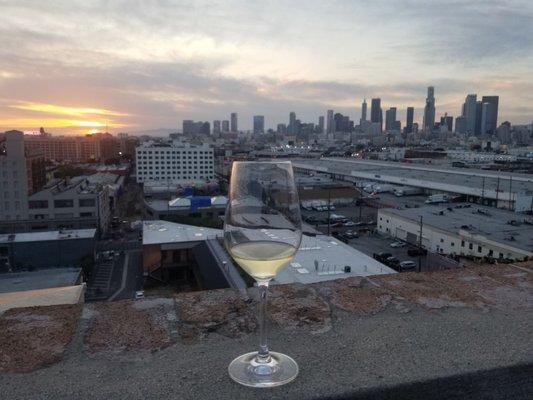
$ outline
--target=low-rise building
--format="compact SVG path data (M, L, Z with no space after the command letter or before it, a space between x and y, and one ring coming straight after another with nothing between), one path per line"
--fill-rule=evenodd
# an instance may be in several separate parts
M57 180L50 183L42 190L29 196L29 217L27 230L39 230L85 228L97 228L102 232L107 231L110 221L110 191L108 186L98 183L91 184L86 177L81 176L68 180Z
M95 243L96 229L82 229L80 230L69 230L8 234L0 235L0 271L4 272L25 269L80 266L81 260L87 257L93 257Z
M424 248L433 252L443 254L518 260L533 257L533 218L502 210L463 203L452 203L448 205L438 205L424 206L419 208L399 209L387 208L379 210L378 215L377 228L380 233L394 237L416 245L420 244Z

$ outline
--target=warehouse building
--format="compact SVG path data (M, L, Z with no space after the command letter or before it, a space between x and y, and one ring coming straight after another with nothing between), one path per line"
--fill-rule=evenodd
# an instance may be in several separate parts
M380 233L414 244L419 244L424 248L430 251L442 254L517 260L533 257L533 218L502 210L490 208L464 203L449 205L434 205L417 208L401 209L380 209L378 213L377 229Z

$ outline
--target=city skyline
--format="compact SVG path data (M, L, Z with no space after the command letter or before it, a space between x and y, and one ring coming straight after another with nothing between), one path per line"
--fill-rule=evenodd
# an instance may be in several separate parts
M530 66L533 62L533 6L526 2L432 2L401 1L394 5L377 2L371 4L339 1L325 5L320 3L299 3L289 6L249 2L214 3L197 1L187 7L168 5L164 7L144 4L140 9L116 2L103 6L99 3L37 4L30 2L3 1L0 19L0 129L37 129L41 126L54 133L84 133L101 130L133 132L161 128L178 129L184 120L230 120L230 112L238 112L240 130L252 130L253 115L264 115L266 130L287 121L291 110L303 121L316 123L330 108L359 122L362 99L380 98L382 110L397 107L397 118L405 125L407 107L414 107L414 121L422 125L427 86L435 86L435 121L445 114L458 117L466 94L475 93L478 97L496 95L500 98L498 122L508 120L514 124L530 124L533 118L533 73ZM289 24L285 23L287 15L301 15Z

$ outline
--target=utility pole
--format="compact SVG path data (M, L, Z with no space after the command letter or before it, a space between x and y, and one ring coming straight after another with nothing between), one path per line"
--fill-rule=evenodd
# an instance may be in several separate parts
M512 210L511 206L512 196L512 176L510 176L509 185L509 210Z
M328 212L327 216L328 230L328 235L329 237L331 233L330 220L330 213L331 195L331 187L328 187Z
M500 179L498 175L497 181L496 196L496 208L498 208L499 189L500 183Z
M481 204L484 205L485 186L485 178L483 175L482 182L482 191L481 200Z
M418 260L418 272L421 272L421 266L422 246L422 242L423 222L423 218L424 217L420 216L419 225L420 228L419 233L419 241L418 245L419 249Z

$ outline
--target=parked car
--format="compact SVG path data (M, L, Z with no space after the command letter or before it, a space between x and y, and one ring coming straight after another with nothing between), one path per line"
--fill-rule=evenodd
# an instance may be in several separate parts
M144 299L144 291L136 291L135 294L135 299Z
M401 262L400 263L400 271L404 271L413 270L417 267L416 266L415 262L411 261L403 261Z
M427 254L427 250L419 248L412 248L407 250L407 254L412 257L419 256L424 256Z
M329 210L331 211L335 211L336 209L337 208L333 205L329 205Z
M385 264L390 267L394 269L398 269L400 265L400 262L398 258L393 256L392 256L390 257L389 257L385 260Z
M344 224L345 227L352 227L356 226L356 223L352 221L346 221Z
M407 245L403 242L399 241L395 241L395 242L390 243L390 247L393 248L399 248L404 247Z
M349 238L357 238L358 236L359 235L355 232L351 230L349 230L347 231L343 234Z
M318 218L315 216L310 216L306 218L305 217L305 221L309 223L316 223L318 222Z
M385 252L381 252L376 254L375 255L374 253L373 258L380 262L384 263L387 259L388 258L392 256L392 254L390 253Z

